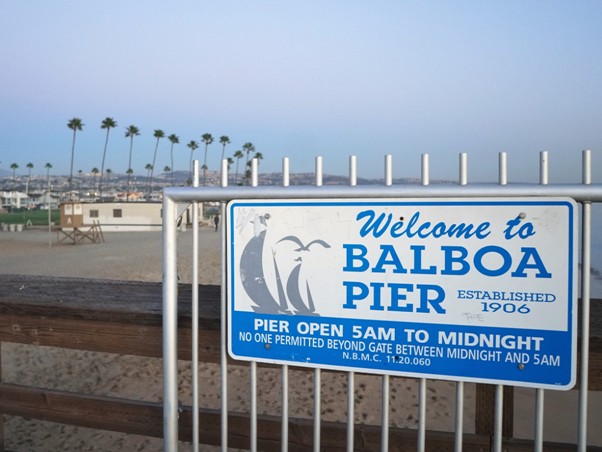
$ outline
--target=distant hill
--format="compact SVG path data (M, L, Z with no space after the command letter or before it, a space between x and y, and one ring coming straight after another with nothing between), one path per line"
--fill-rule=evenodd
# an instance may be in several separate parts
M290 185L311 185L315 184L315 173L292 173L288 176ZM260 173L258 176L258 182L260 186L282 185L282 173ZM349 182L349 177L329 174L324 174L322 178L323 185L347 185ZM186 185L189 177L189 171L174 171L173 176L174 184L179 185ZM357 185L383 185L384 179L375 179L357 178ZM398 178L393 180L393 184L420 184L420 178ZM209 185L214 185L218 183L218 173L215 171L207 171L207 179ZM161 173L155 178L169 181L172 176L168 173ZM431 184L446 183L450 181L438 180L432 180ZM148 179L145 175L137 176L138 180L143 181ZM233 185L235 175L230 174L230 184ZM238 180L240 184L243 180L244 176L238 173ZM113 175L115 179L125 178L125 175Z
M189 171L174 171L173 175L169 173L156 174L154 178L155 189L170 185L172 178L174 186L185 186L189 184ZM13 190L17 189L24 190L28 175L18 174L14 181L12 171L0 169L0 190ZM315 185L315 173L290 173L289 182L290 186ZM278 186L282 184L282 173L259 173L257 183L261 186ZM324 174L322 178L322 184L326 186L331 185L349 185L349 180L347 176ZM127 180L126 174L113 173L108 182L106 177L104 187L111 187L119 189L124 187ZM89 174L74 176L74 183L80 190L92 186L97 183L97 179ZM56 187L66 187L68 183L67 175L51 175L52 184ZM384 185L384 179L377 179L357 178L357 185ZM392 181L394 185L420 184L420 178L397 178ZM207 185L214 186L219 184L219 173L215 171L207 171ZM139 187L149 183L149 175L135 175L132 179L133 184ZM46 183L46 176L32 176L30 188L38 188ZM246 185L243 174L234 175L230 174L229 185ZM431 184L447 183L451 181L437 180L430 180Z

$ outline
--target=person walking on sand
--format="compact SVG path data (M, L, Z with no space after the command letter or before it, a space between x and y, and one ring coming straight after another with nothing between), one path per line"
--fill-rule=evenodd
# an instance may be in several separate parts
M219 214L215 215L214 220L215 226L215 230L217 233L218 227L220 220Z

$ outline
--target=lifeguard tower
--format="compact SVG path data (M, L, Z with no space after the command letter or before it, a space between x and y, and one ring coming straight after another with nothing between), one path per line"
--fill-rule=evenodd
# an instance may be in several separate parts
M65 202L60 205L60 227L57 234L58 243L69 242L77 245L83 242L88 241L92 243L97 243L104 242L104 238L99 221L92 220L92 225L85 225L84 220L83 203L79 202Z

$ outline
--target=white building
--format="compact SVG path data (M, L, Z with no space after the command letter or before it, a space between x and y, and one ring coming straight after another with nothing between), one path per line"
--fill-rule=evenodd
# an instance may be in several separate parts
M9 210L14 209L25 208L29 207L29 197L27 194L20 192L12 191L8 192L4 191L0 193L0 205L3 210Z
M162 203L150 202L119 202L97 203L67 202L60 205L61 229L68 230L73 228L86 229L96 224L100 226L103 232L126 231L160 231L162 227ZM183 215L184 226L191 217L187 202L178 208L178 213Z

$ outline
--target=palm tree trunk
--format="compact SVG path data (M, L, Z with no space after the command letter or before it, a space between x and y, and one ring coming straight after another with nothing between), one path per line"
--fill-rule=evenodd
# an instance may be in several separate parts
M102 160L101 164L101 168L99 186L99 197L101 201L102 199L102 187L104 171L105 159L108 142L109 136L109 132L110 128L107 128L107 130L104 148Z
M208 144L206 144L205 147L204 157L203 170L203 186L207 185L206 184L206 168L207 170L206 162L207 156Z
M157 149L158 151L159 138L157 138L156 145L154 152L153 160L151 169L150 170L150 174L149 189L148 198L146 199L150 200L151 195L153 186L153 176L156 159Z
M173 162L173 145L174 143L171 144L170 154L170 158L171 164L170 169L171 167L170 174L171 186L173 186L173 173L174 169Z
M129 202L130 189L131 177L131 170L130 172L131 166L131 162L133 143L133 137L132 135L131 140L129 155L128 166L127 175L128 173L127 183L126 202Z
M69 186L69 190L70 194L69 195L72 200L72 193L73 173L74 154L76 135L76 131L74 128L73 133L72 147L71 160L70 169Z

